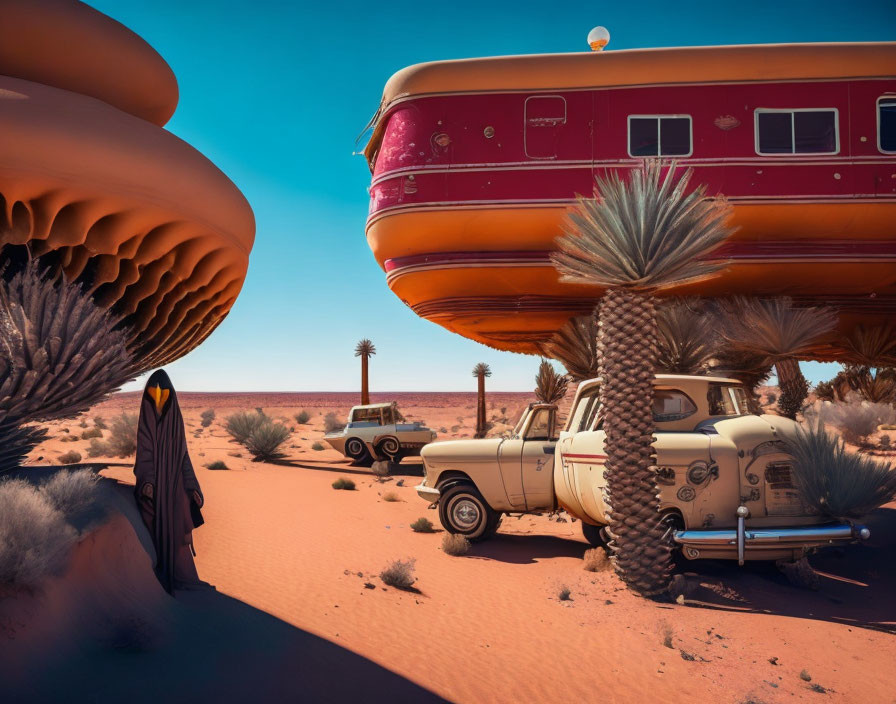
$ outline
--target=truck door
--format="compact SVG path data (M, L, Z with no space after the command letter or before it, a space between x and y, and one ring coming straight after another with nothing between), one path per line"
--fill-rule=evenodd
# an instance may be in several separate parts
M556 444L555 440L556 408L540 408L534 411L525 431L521 455L521 474L527 510L531 511L552 509L554 504L553 477L553 463Z
M522 437L514 437L503 440L498 449L498 462L504 485L511 506L520 510L525 510L526 505L521 473L521 462L524 444Z

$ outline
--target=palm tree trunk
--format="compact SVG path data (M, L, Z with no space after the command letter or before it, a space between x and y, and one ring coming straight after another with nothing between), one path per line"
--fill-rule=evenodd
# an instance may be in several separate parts
M776 373L781 394L777 404L779 412L784 416L795 420L797 412L801 410L808 395L808 384L801 371L797 360L789 358L781 360L776 363Z
M478 374L478 381L477 413L476 428L476 433L474 437L481 438L485 437L486 431L486 416L485 393L485 378L484 374Z
M368 380L368 356L361 354L361 405L366 405L370 403L369 397Z
M599 348L601 352L601 399L604 415L607 491L610 514L611 545L616 571L631 589L645 596L660 594L668 589L672 567L669 543L665 540L666 527L661 521L653 439L654 425L652 412L655 346L657 332L655 307L651 296L623 289L608 289L600 301Z

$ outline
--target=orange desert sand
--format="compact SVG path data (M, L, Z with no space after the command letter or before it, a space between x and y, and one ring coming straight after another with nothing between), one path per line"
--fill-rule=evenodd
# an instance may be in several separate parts
M323 435L323 416L333 410L342 422L357 397L354 393L179 393L190 453L206 498L206 524L194 532L199 574L221 593L314 636L303 658L283 663L289 652L277 652L276 639L262 646L236 642L253 637L250 630L229 629L222 620L214 630L228 645L211 643L207 632L193 632L183 667L205 650L264 648L271 675L251 664L242 676L259 678L257 692L271 691L265 679L292 672L297 681L307 682L307 701L336 699L339 688L331 685L368 676L358 663L373 662L388 672L377 680L371 669L367 701L426 701L424 690L396 688L390 697L389 687L419 685L439 697L457 702L896 702L896 503L877 511L868 522L874 532L870 543L811 559L822 578L817 592L791 586L772 565L741 568L720 563L690 563L688 579L693 589L685 604L657 603L632 596L611 571L584 571L582 557L587 547L578 524L553 517L506 517L496 538L474 546L467 557L451 557L443 552L437 514L414 494L423 468L416 458L407 458L393 477L379 483L369 470L351 467L334 451L311 448ZM410 420L422 420L440 433L440 439L473 435L475 394L372 394L372 402L395 399ZM258 408L295 429L282 464L252 463L244 449L230 441L222 425L226 414ZM32 453L31 465L56 464L61 453L76 450L85 458L83 462L110 462L102 475L125 484L133 484L131 460L115 458L86 459L88 441L61 442L66 427L70 434L82 432L79 419L48 424L52 436ZM488 416L498 421L495 431L510 425L528 400L529 394L488 393ZM416 559L416 592L386 588L378 576L391 560ZM188 675L197 687L213 676L220 686L239 675L240 659L220 657L209 670ZM136 412L139 394L118 394L83 417L110 419L123 410ZM435 534L415 534L409 524L424 515L436 526ZM339 476L354 479L357 491L335 491L330 484ZM214 408L217 419L203 430L200 412ZM312 416L307 426L296 424L294 414L306 409ZM202 466L224 460L229 471L211 471ZM571 590L571 601L558 598L563 586ZM130 530L123 520L105 528ZM382 498L393 491L399 497L397 503ZM198 597L187 593L181 598L188 605ZM346 661L345 650L362 657Z

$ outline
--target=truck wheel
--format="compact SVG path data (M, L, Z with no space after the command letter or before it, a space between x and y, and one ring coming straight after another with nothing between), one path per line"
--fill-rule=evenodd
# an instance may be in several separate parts
M592 547L601 547L608 548L607 542L602 534L603 526L592 525L581 521L583 535Z
M501 515L493 510L485 501L475 487L469 484L458 484L446 490L442 495L438 504L440 522L447 532L462 535L471 541L479 541L491 536L497 529L501 519Z
M352 437L345 442L345 455L352 460L354 465L364 466L368 467L372 465L373 459L370 454L365 443L360 438Z
M377 454L394 462L400 461L401 447L398 439L390 436L382 439L376 446L376 450Z

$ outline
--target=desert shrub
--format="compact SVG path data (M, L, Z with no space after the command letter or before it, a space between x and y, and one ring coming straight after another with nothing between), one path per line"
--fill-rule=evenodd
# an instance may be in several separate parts
M80 438L79 436L70 434L71 435L66 435L62 436L61 441L62 442L77 442L81 439Z
M310 419L310 415L307 411L303 410L294 416L298 424L303 425L308 423Z
M95 427L104 430L108 427L104 418L100 416L94 417L94 423Z
M221 461L222 460L218 460L209 463L205 465L206 468L212 470L227 470L229 469L225 462Z
M98 427L95 427L86 429L82 432L80 437L84 440L88 440L94 438L101 438L103 435L102 430Z
M583 560L583 567L586 571L593 572L598 572L611 569L611 563L608 554L603 548L597 547L586 551Z
M328 433L341 431L346 425L340 421L334 412L328 412L324 417L324 429Z
M891 444L891 437L887 434L882 434L879 441L880 446L885 449L889 449Z
M351 480L340 477L332 483L332 487L337 490L355 490L355 483Z
M0 588L13 589L33 589L48 577L60 574L67 565L71 548L77 538L77 533L73 527L67 524L62 513L53 506L42 493L23 480L0 480Z
M445 427L443 426L439 428L439 432L442 433L446 434L448 433L448 429Z
M892 471L887 464L879 463L865 456L847 451L845 444L842 440L827 432L822 422L818 422L808 428L800 427L787 442L789 452L792 457L792 469L793 479L805 502L823 514L836 518L860 518L896 497L896 471Z
M87 468L75 471L58 471L50 479L39 486L39 491L48 502L63 515L66 521L82 533L88 526L98 524L107 515L107 505L100 499L99 486L99 476Z
M442 549L446 554L454 556L462 556L469 552L471 545L470 541L464 536L459 534L446 533L443 537L442 542Z
M564 585L560 589L558 595L559 600L563 601L567 601L571 600L571 591L569 587Z
M317 441L316 441L312 444L311 449L315 451L321 451L325 449L325 447L321 442Z
M262 414L246 412L238 412L225 418L225 429L235 441L241 444L245 443L254 430L264 423L267 417Z
M386 492L382 497L384 502L399 502L400 500L399 496L394 492Z
M112 419L109 436L107 440L111 455L118 457L128 457L136 453L138 414L123 412Z
M773 392L771 392L767 394L767 402L770 404L774 404L778 399L778 395Z
M391 563L384 569L380 572L380 578L386 585L401 589L410 589L416 580L413 575L415 568L415 560L412 558L406 561L396 560Z
M66 465L79 463L81 461L82 457L80 453L76 451L68 451L68 452L61 454L58 459L61 464Z
M284 453L280 451L280 447L290 436L290 430L283 425L266 419L263 423L254 428L244 443L246 448L253 456L253 461L269 462L283 457Z
M854 444L861 444L867 441L867 438L877 430L878 425L890 423L896 420L896 412L889 404L853 401L848 402L832 403L822 405L821 416L823 421L830 423L839 428L847 441Z
M835 401L835 392L834 385L829 381L824 381L817 384L814 389L814 393L819 400L828 401Z
M82 428L87 428L88 424L86 419L82 418L79 422L79 426Z
M201 413L201 427L209 427L214 420L216 416L214 409L207 409Z
M409 525L414 532L423 533L430 533L434 532L434 528L432 522L425 517L421 517Z
M87 456L91 458L100 457L110 457L114 455L108 442L94 438L91 441L87 449Z

